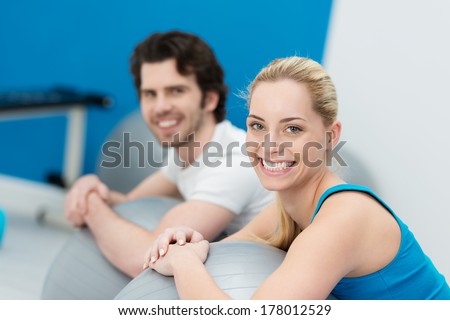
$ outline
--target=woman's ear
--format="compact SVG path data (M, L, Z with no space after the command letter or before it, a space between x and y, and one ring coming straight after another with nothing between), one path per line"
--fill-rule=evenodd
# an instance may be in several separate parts
M216 91L208 91L205 93L204 100L204 109L208 111L213 112L217 107L219 100L219 93Z
M330 150L336 146L340 139L342 125L340 121L336 120L330 127L327 131L327 149Z

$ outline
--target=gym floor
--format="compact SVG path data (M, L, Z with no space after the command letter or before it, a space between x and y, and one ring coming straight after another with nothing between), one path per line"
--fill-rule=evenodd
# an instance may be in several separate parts
M54 258L67 240L71 233L69 228L50 222L40 222L34 217L24 215L16 214L9 212L7 216L7 226L0 251L0 299L9 299L20 300L39 299L44 281L48 270Z

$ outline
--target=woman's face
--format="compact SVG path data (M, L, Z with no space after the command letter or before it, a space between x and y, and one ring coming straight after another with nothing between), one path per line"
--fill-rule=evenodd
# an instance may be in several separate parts
M324 125L321 116L312 109L312 99L307 87L292 80L281 80L274 82L260 82L254 89L251 97L247 122L247 150L260 180L265 188L274 191L282 191L303 184L324 170L326 162L327 129Z

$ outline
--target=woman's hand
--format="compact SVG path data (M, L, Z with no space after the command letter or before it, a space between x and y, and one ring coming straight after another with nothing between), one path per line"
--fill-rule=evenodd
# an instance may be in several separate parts
M159 273L166 276L173 276L176 268L180 267L185 268L186 265L189 265L188 261L193 259L197 259L204 263L207 257L209 249L209 242L205 240L195 243L188 243L182 246L175 244L171 244L168 249L164 257L160 257L156 262L150 264L150 267ZM190 272L187 269L186 272Z
M157 237L150 248L145 255L143 269L148 268L150 264L155 263L159 258L164 256L168 251L170 243L171 244L177 243L179 246L183 246L187 243L197 243L204 240L203 236L198 232L188 227L181 226L181 227L168 228L161 234Z

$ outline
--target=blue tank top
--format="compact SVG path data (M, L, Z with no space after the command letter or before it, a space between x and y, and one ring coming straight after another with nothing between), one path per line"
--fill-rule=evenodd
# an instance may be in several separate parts
M381 269L373 273L359 277L345 278L341 279L332 292L336 298L341 299L358 300L356 299L371 300L375 299L388 300L394 299L405 300L441 299L450 300L450 289L443 275L439 273L431 261L424 253L412 233L408 228L395 214L388 205L369 189L365 187L348 184L341 184L333 187L327 190L321 197L311 220L312 223L323 203L329 196L335 193L345 191L359 191L370 195L388 210L396 220L400 227L401 233L401 241L398 253L388 265Z

